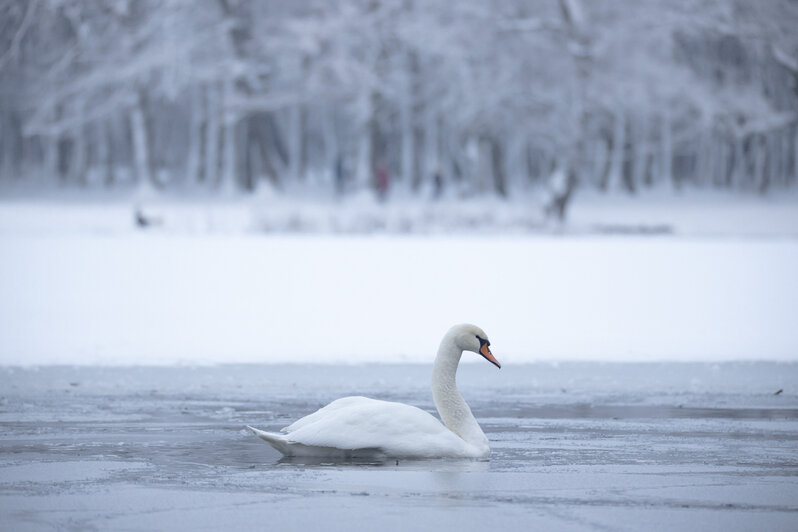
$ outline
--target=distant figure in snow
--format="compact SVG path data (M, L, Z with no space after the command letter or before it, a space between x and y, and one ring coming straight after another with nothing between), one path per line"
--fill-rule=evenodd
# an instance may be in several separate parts
M345 172L343 156L340 154L336 157L335 168L335 186L336 192L339 196L343 195L345 184Z
M561 223L565 221L567 207L576 184L576 179L572 170L559 167L553 172L548 181L550 197L548 202L545 207L545 212L546 218L556 217L557 221Z
M146 228L157 225L162 225L163 221L161 217L146 215L143 211L140 206L136 206L134 213L134 220L137 227L142 228Z
M376 181L377 193L380 200L385 200L390 186L390 179L388 170L384 163L378 165L376 172Z
M433 178L433 199L439 199L443 193L444 183L441 170L438 166L435 171Z

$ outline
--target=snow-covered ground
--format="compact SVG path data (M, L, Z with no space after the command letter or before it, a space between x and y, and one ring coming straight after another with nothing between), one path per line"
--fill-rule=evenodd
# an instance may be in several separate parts
M0 209L0 365L71 364L145 364L251 362L429 362L444 331L455 322L475 322L490 332L498 359L508 363L541 360L794 360L798 358L796 265L798 261L798 209L790 196L767 199L713 195L678 203L659 195L629 200L615 196L574 202L573 221L562 229L495 223L497 219L512 220L522 203L484 202L500 218L478 222L469 233L441 234L431 218L409 234L390 234L392 216L402 216L401 203L353 209L318 203L362 229L362 218L379 212L382 229L375 234L333 234L329 219L319 228L300 221L291 227L290 209L310 218L322 211L289 202L276 214L255 201L156 201L138 206L155 225L143 229L133 224L134 204L126 201L4 201ZM295 231L266 231L262 221L270 215ZM479 211L479 203L451 203L452 212ZM433 203L420 203L411 214L419 221Z
M528 238L245 236L194 237L127 234L118 236L0 236L0 323L2 342L0 364L137 364L243 362L363 362L430 361L446 328L462 320L477 323L491 335L497 357L504 362L569 359L616 360L660 360L797 359L798 351L795 318L798 314L798 240L705 240L639 237Z

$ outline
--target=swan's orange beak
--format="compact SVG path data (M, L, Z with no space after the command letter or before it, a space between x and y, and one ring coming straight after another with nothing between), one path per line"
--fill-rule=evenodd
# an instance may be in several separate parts
M490 362L499 368L501 368L500 364L495 358L492 354L486 342L481 345L479 352L482 356Z

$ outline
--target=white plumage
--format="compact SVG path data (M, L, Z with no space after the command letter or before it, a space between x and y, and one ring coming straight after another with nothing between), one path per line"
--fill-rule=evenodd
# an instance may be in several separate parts
M452 327L443 338L434 365L432 381L433 397L444 424L430 414L414 406L357 396L341 398L284 428L280 433L272 433L249 427L254 433L286 456L377 456L415 458L449 457L482 458L489 456L490 451L488 441L456 387L456 371L463 350L474 351L500 367L490 351L488 338L480 328L465 324Z

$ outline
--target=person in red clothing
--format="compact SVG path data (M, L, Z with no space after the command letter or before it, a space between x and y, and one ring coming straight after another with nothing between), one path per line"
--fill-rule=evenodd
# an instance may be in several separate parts
M380 200L384 200L387 196L390 185L390 178L388 170L384 163L380 163L377 168L376 173L376 188L378 196Z

